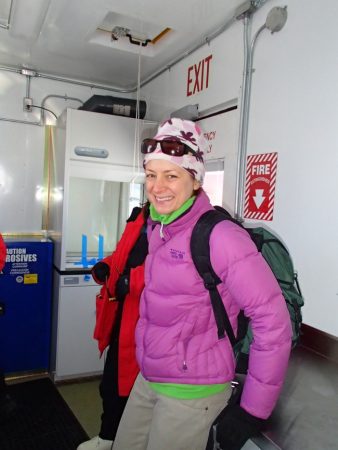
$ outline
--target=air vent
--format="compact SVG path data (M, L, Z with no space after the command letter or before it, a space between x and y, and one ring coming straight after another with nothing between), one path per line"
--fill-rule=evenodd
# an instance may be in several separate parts
M161 24L142 21L140 19L125 15L109 12L96 30L89 42L111 48L138 54L140 46L145 47L142 51L143 57L152 57L163 51L163 44L165 45L169 42L166 38L173 30L168 27L163 28L163 23Z

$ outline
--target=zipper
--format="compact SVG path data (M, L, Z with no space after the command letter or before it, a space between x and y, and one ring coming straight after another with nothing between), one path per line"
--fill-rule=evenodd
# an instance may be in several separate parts
M193 315L190 311L189 317L185 319L185 322L181 330L179 338L179 349L181 353L180 359L181 357L182 370L186 371L188 370L187 359L187 352L188 342L192 334L197 318L197 313L193 311Z
M182 342L183 355L182 368L185 371L189 370L188 369L187 363L186 360L187 350L187 346L185 342Z
M161 239L164 239L164 235L163 230L164 223L162 222L161 221L160 231L160 235Z

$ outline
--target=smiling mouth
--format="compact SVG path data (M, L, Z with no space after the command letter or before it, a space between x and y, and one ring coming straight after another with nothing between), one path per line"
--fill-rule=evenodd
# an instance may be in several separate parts
M160 203L161 202L169 201L173 199L173 196L169 196L165 197L155 197L156 201Z

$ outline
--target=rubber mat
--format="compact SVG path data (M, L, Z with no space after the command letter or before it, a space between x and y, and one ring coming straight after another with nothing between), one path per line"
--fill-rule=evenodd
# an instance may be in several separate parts
M8 386L8 393L17 406L10 416L0 422L0 450L75 450L80 443L88 439L88 436L52 382L49 378L44 378L37 380L31 381Z

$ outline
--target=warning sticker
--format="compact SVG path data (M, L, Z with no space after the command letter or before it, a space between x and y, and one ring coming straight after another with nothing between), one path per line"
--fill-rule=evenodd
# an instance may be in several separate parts
M12 276L22 276L26 275L29 276L31 272L36 272L36 268L34 268L35 263L38 263L38 255L35 253L31 253L24 247L16 248L7 248L6 265L9 269L9 274ZM23 282L29 284L37 283L37 281L26 281ZM37 277L35 273L32 278L34 280L34 276Z
M276 153L251 155L247 157L246 182L244 213L245 218L261 220L272 221L273 217L275 195L275 191L277 168L277 160L278 154Z
M24 274L24 284L37 284L38 282L38 274Z

